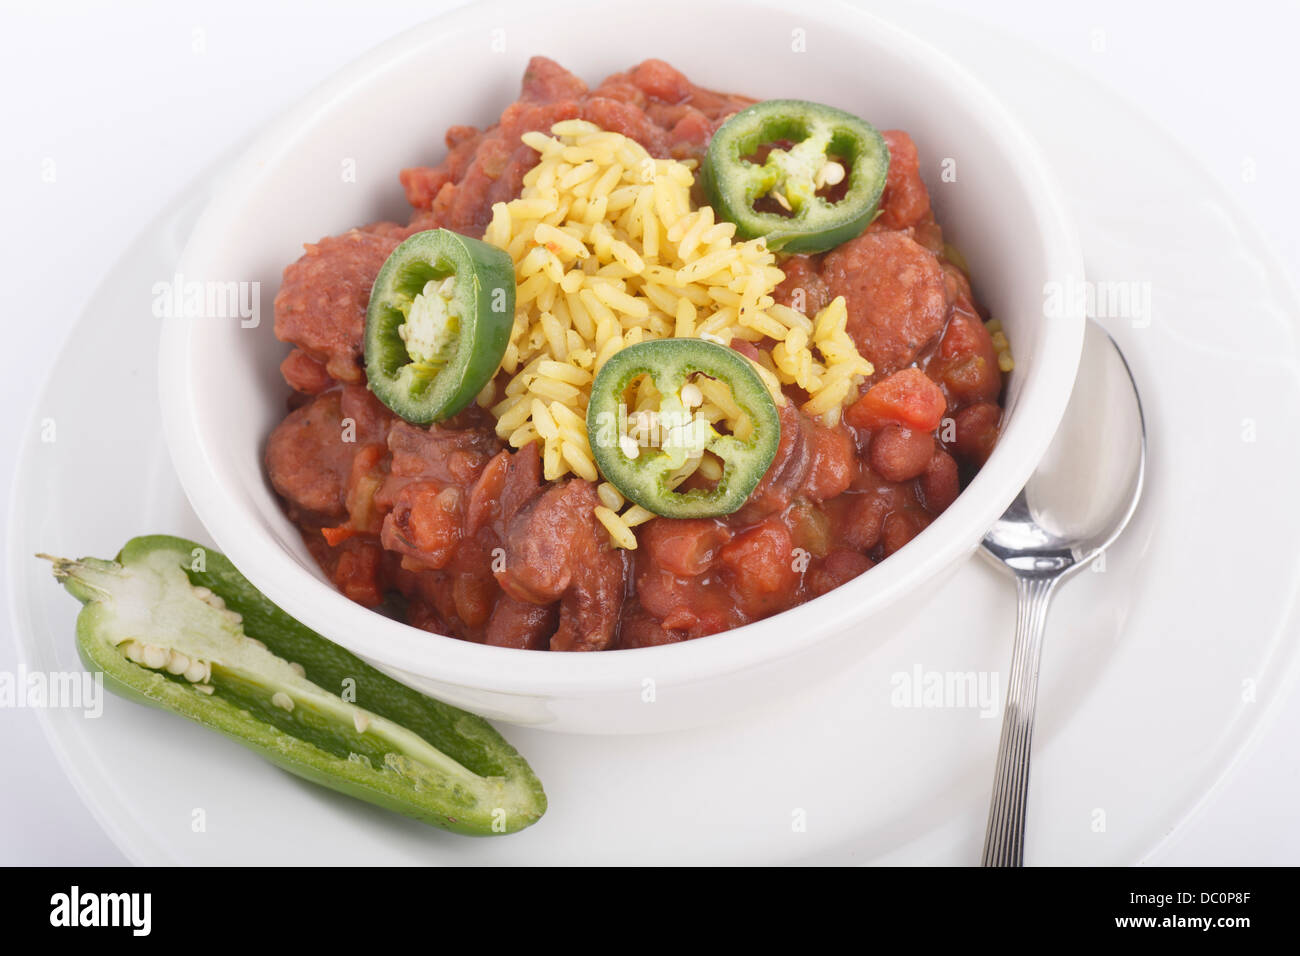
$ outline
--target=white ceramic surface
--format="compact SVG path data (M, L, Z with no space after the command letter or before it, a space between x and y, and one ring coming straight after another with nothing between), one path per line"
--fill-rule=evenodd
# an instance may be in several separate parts
M1102 573L1081 575L1058 597L1044 654L1027 851L1032 864L1120 864L1163 861L1161 849L1209 796L1295 681L1300 504L1289 492L1300 398L1299 301L1271 251L1195 159L1123 100L1030 48L959 17L926 24L914 10L910 17L998 91L1039 135L1080 222L1090 273L1100 280L1148 280L1156 294L1151 324L1106 320L1126 351L1146 400L1152 439L1149 496ZM950 580L951 595L808 696L774 705L758 717L691 732L632 738L575 737L503 727L542 775L552 808L536 828L500 842L459 840L373 811L284 775L222 737L115 698L96 721L67 710L38 711L56 753L96 818L133 861L145 863L313 863L348 866L394 863L880 862L969 864L979 858L999 721L972 708L893 707L894 677L914 670L1005 675L1014 603L1003 576L970 560ZM36 421L26 429L9 521L10 599L24 666L41 671L79 671L71 636L76 607L31 552L109 555L134 533L161 531L204 537L167 462L153 380L157 324L148 316L148 285L169 272L193 217L168 215L146 233L96 294L35 404L37 418L59 421L59 442L42 444ZM1279 834L1294 821L1280 804L1278 815L1252 821L1250 833ZM191 829L196 807L208 815L205 834ZM1079 149L1079 129L1087 129L1093 149ZM86 393L97 395L93 416L86 415Z
M466 8L404 34L341 72L260 137L217 186L179 265L185 280L260 282L262 324L247 330L236 320L170 320L163 329L160 370L163 417L172 457L191 503L217 543L257 585L292 614L408 683L490 717L556 730L609 733L667 730L723 718L838 671L934 600L936 583L959 564L1022 486L1052 435L1073 379L1082 332L1080 307L1044 319L1044 283L1078 283L1083 269L1075 235L1038 152L995 99L945 55L861 11L832 4L791 14L747 2L666 0L649 19L639 5L510 3ZM488 123L514 98L525 62L533 52L545 52L592 82L650 55L668 59L705 86L830 102L914 136L930 170L939 157L958 157L956 183L931 182L938 218L978 275L977 296L1005 323L1020 363L1009 384L1006 427L993 457L957 502L904 550L859 579L810 604L728 634L680 645L593 655L551 655L481 646L434 636L378 616L346 600L326 582L271 493L261 466L264 438L283 415L286 390L276 368L286 350L271 334L271 305L281 269L299 255L301 243L379 218L406 216L395 174L401 167L440 159L442 130L456 122ZM707 33L677 30L675 16L731 24L727 44L716 44ZM634 45L596 44L574 25L598 9L602 36L636 36ZM492 55L493 29L509 24L507 52ZM355 164L357 182L341 182L344 162ZM654 681L656 706L643 702L648 679Z

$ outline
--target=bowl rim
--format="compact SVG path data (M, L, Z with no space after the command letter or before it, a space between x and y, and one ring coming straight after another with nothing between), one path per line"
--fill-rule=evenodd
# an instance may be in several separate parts
M640 687L644 679L680 686L787 659L873 615L964 556L1014 499L1047 449L1069 399L1085 333L1083 308L1069 304L1047 324L1012 418L989 459L954 503L901 551L863 575L822 596L768 618L708 637L669 645L589 654L546 653L482 645L420 630L356 604L306 570L216 478L207 447L194 426L196 394L187 375L192 323L164 321L159 352L159 382L165 437L176 472L199 519L220 547L248 579L284 610L370 662L453 685L508 694L590 696ZM183 251L177 271L195 276L206 272L195 267L235 222L234 204L221 202L223 195L245 191L290 151L301 134L367 80L452 33L513 7L529 6L526 0L461 7L406 30L356 58L266 125L221 176ZM1083 280L1083 257L1074 225L1038 147L995 96L946 54L887 21L839 1L829 8L856 32L898 49L932 75L1001 142L1033 209L1052 276ZM592 0L562 0L559 12L595 6ZM774 0L746 4L789 12Z

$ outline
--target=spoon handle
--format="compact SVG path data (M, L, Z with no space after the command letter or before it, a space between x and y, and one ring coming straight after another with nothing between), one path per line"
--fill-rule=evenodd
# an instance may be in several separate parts
M1033 723L1036 705L1039 666L1046 615L1051 595L1058 579L1054 577L1025 577L1017 576L1017 621L1006 701L981 866L1022 866Z

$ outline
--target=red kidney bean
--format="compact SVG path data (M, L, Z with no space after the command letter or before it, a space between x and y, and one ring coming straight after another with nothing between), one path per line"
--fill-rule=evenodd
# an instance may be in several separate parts
M870 445L870 463L873 470L888 481L901 482L915 478L924 471L934 452L934 439L929 433L916 431L894 424L889 424L874 433Z
M954 448L960 456L971 463L982 465L987 459L997 440L1001 409L996 404L984 402L969 406L961 410L955 417L955 433Z
M881 543L886 556L893 554L906 544L928 525L930 519L922 512L911 510L894 511L886 517L882 530Z
M875 546L879 540L883 521L892 504L889 499L875 494L866 493L854 495L848 509L844 525L835 529L845 544L856 550L865 552Z
M960 493L958 467L951 455L941 449L936 449L919 480L919 486L922 502L931 514L938 515L948 508Z
M811 595L819 596L828 592L854 578L872 567L872 562L866 556L855 551L838 550L832 552L821 562L809 571L806 578L806 586Z
M856 453L851 434L846 428L830 428L815 423L808 433L808 439L812 460L802 488L803 493L811 500L819 502L835 498L849 488L854 478Z

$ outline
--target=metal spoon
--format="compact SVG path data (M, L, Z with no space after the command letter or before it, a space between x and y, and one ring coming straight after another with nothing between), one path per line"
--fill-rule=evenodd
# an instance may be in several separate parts
M1089 320L1076 383L1062 422L1046 455L1024 489L982 541L982 552L1015 576L1018 606L1012 661L982 861L983 866L1022 866L1031 743L1042 640L1049 601L1057 585L1097 559L1128 525L1142 492L1146 451L1145 428L1140 400L1129 368L1119 348L1102 327Z

